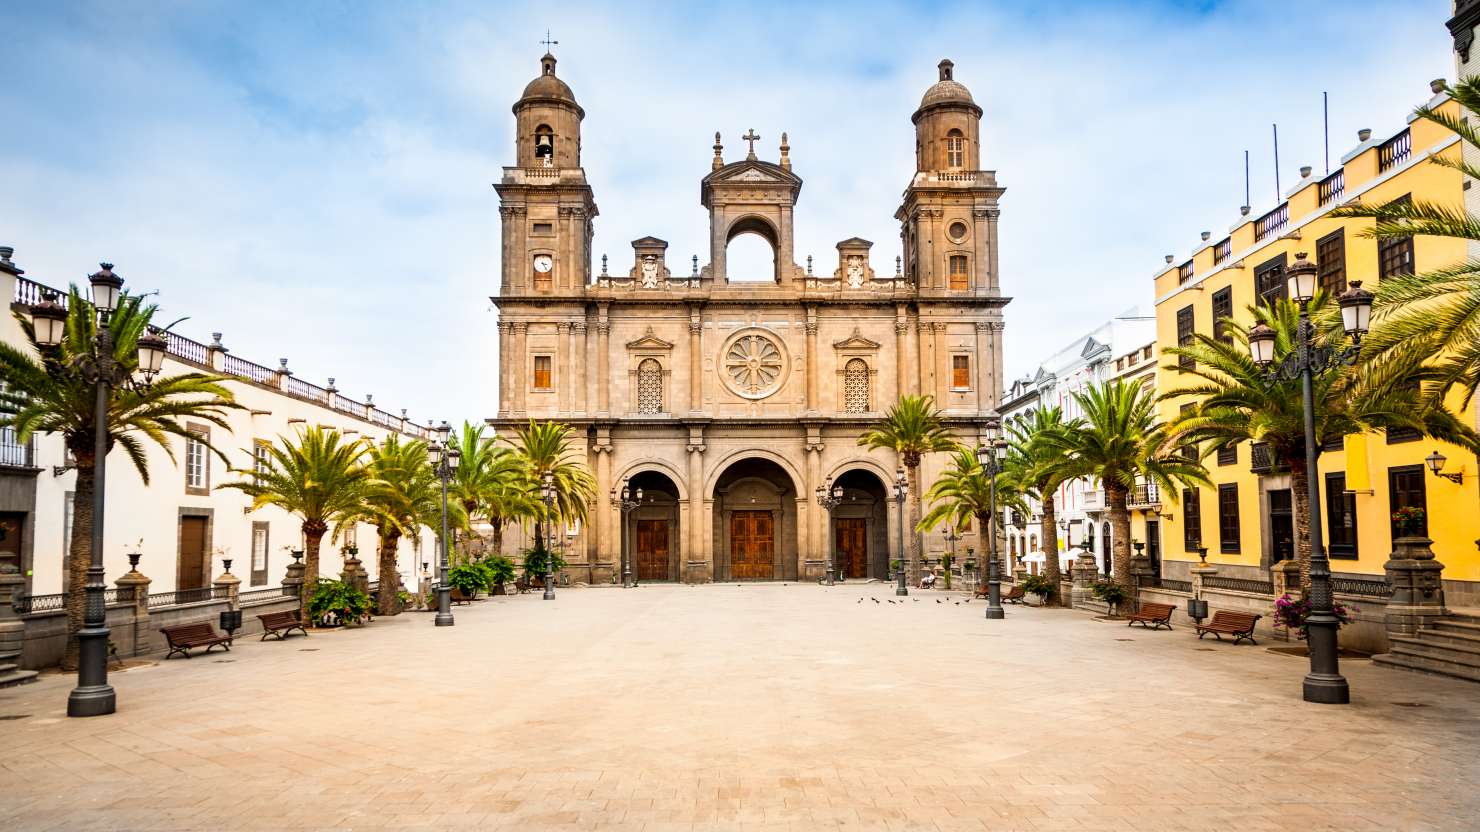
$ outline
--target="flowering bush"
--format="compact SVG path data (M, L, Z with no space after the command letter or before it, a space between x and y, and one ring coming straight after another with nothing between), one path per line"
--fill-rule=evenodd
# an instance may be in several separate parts
M1424 508L1417 506L1405 506L1393 512L1391 516L1392 523L1397 526L1400 535L1407 535L1418 534L1423 526L1426 514Z
M1298 630L1300 639L1306 638L1308 631L1306 621L1311 611L1311 602L1306 598L1294 597L1287 593L1276 600L1274 616L1278 624L1288 629ZM1348 607L1338 601L1333 601L1332 612L1338 623L1338 628L1350 623L1352 614L1361 611L1355 607Z

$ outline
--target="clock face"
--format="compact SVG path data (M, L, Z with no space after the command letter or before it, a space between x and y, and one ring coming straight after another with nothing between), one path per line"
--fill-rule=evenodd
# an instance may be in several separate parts
M541 273L546 273L550 272L553 266L553 260L550 255L542 254L535 257L533 263L535 270Z

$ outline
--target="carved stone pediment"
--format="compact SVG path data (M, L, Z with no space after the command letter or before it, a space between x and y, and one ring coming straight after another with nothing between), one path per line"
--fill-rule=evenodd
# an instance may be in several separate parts
M838 350L857 350L870 351L877 350L881 347L880 343L871 340L862 336L860 331L856 326L849 337L833 342L833 347Z
M648 327L642 336L625 344L627 350L658 350L667 351L673 348L674 344L657 337L652 327Z

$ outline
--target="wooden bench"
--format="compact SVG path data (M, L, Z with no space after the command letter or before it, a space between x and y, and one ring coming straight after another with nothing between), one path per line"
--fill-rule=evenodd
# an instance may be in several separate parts
M295 629L299 630L303 635L308 636L297 610L264 613L257 616L264 629L261 640L265 640L270 636L276 636L279 640L283 639Z
M530 585L528 579L522 576L513 581L513 585L517 594L527 594L530 590Z
M1196 627L1199 639L1210 632L1221 641L1223 633L1234 637L1234 645L1245 639L1257 645L1253 633L1255 624L1263 615L1217 610L1208 624L1200 624Z
M199 623L160 628L171 648L165 659L173 657L177 653L181 653L187 658L191 657L189 650L196 647L205 647L207 654L212 647L220 645L229 652L232 642L231 637L220 635L207 621Z
M473 599L463 593L461 589L457 587L453 587L450 592L450 597L451 603L455 605L460 604L469 604Z
M1175 608L1172 604L1151 603L1142 603L1140 610L1127 616L1129 626L1139 623L1145 628L1152 629L1158 629L1162 627L1171 630L1170 618Z
M1025 593L1021 586L1014 585L1009 587L1003 587L999 588L1001 603L1015 603L1020 604L1025 602ZM989 597L989 587L979 587L974 593L973 597L985 599Z

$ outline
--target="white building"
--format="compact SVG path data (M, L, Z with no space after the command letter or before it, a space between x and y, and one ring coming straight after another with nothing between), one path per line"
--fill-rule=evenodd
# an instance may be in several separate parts
M242 592L279 586L290 560L289 550L303 548L299 519L274 506L250 511L250 499L240 491L215 489L239 476L200 443L171 437L173 462L160 446L144 439L150 479L147 487L126 455L117 449L109 455L106 475L105 572L109 583L129 571L127 553L142 552L139 570L152 580L151 594L210 586L229 557ZM379 440L392 432L421 437L426 429L371 405L339 394L332 381L323 388L291 375L283 358L275 369L231 354L217 341L208 345L171 333L162 375L210 370L232 377L227 384L244 409L227 411L230 432L206 423L188 423L228 457L232 467L250 469L256 448L311 425L337 429L347 435ZM18 444L13 429L0 429L0 568L11 565L27 577L26 592L34 596L62 593L76 475L59 435L38 435L25 445ZM0 248L0 296L13 298L13 308L38 302L46 287L23 276L8 248ZM412 572L435 552L434 537L425 529L419 539L403 539L398 558L400 575L409 588L417 585ZM361 559L375 581L377 538L373 527L364 524L346 531L348 542L359 545ZM326 537L321 553L321 575L336 576L342 565L337 546ZM13 315L0 320L0 339L30 348Z
M1010 383L999 410L1006 425L1031 421L1034 412L1041 407L1059 407L1068 421L1082 414L1073 394L1114 378L1143 379L1148 385L1154 382L1156 361L1154 316L1138 305L1116 316L1042 361L1035 373ZM1111 533L1102 490L1093 480L1079 479L1063 483L1054 495L1056 517L1059 525L1060 565L1069 565L1067 549L1077 547L1093 552L1103 574L1108 567ZM1009 512L1005 526L1009 551L1015 562L1021 557L1032 574L1041 573L1044 556L1040 539L1041 505L1036 501L1030 501L1031 516Z

